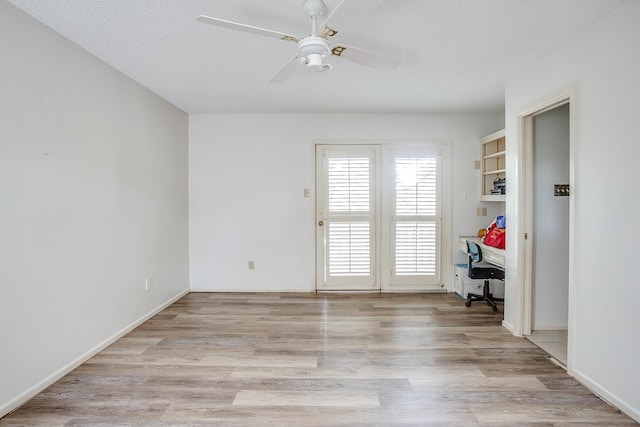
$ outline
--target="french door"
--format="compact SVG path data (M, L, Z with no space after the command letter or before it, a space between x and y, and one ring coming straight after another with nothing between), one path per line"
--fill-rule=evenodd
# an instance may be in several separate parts
M317 289L322 290L371 290L380 289L380 282L376 270L378 256L377 233L379 213L377 190L377 160L381 149L377 146L329 146L317 145L316 150L317 191L316 226L317 256Z
M441 232L441 155L436 147L403 148L374 145L316 145L316 285L318 290L388 290L392 291L441 289L442 285L441 274Z
M389 168L389 190L385 192L388 196L389 204L387 208L390 240L389 255L385 257L390 263L390 276L388 282L389 289L440 289L442 284L440 264L441 258L441 211L440 170L441 154L431 149L424 148L420 150L400 149L390 150L388 162Z

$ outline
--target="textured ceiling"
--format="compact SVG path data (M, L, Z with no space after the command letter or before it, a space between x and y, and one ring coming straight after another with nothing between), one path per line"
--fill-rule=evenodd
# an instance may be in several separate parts
M311 25L300 0L7 0L27 13L188 113L261 112L413 112L448 113L500 112L504 109L504 82L508 79L625 0L346 0L332 19L332 26L341 32L335 37L338 42L402 58L402 64L391 72L378 71L334 57L329 60L334 68L330 72L316 73L303 69L281 84L268 83L274 74L296 53L296 44L199 23L194 18L202 14L300 36L309 35ZM342 1L324 0L330 11Z

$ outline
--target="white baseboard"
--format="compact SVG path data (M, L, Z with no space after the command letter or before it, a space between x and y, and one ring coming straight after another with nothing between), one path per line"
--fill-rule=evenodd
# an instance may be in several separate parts
M188 288L156 308L152 310L124 328L120 330L79 357L61 368L40 382L0 407L0 418L14 411L51 385L75 369L120 338L128 333L190 292Z
M454 293L452 292L440 287L431 289L417 288L401 288L397 289L393 288L386 288L381 290L377 289L355 291L353 290L347 290L343 291L339 290L307 289L308 290L300 289L259 289L212 289L192 288L190 292L197 293L317 293L385 293L390 294L397 293L436 294ZM459 294L455 294L461 297Z
M534 326L532 325L531 329L533 330L542 331L555 331L568 330L568 325L564 324L565 325L554 325Z
M515 336L522 337L522 335L517 333L513 325L512 325L508 322L505 320L502 321L502 326Z
M634 408L608 390L604 388L587 376L578 371L571 369L569 374L601 398L637 422L640 422L640 412L638 408Z
M189 292L196 293L266 293L311 293L316 292L315 289L253 289L246 288L234 289L214 289L196 288L192 288Z

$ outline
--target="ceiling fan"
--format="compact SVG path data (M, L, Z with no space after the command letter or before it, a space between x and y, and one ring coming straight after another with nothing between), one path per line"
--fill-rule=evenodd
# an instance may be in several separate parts
M304 64L308 69L319 72L332 70L331 64L325 62L325 58L330 54L334 56L376 69L383 70L391 70L401 63L399 59L378 53L342 44L332 44L329 39L339 33L328 25L329 21L335 16L337 11L348 9L342 6L346 4L355 5L348 0L343 0L318 27L318 19L327 12L327 7L322 0L303 0L304 9L311 19L311 34L302 38L277 31L266 29L203 15L197 16L197 21L212 25L297 43L297 52L269 82L275 83L284 81L292 74L299 65Z

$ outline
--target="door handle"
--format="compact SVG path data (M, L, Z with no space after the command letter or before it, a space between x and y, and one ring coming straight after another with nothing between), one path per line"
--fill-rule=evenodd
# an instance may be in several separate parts
M324 225L324 221L323 220L319 220L318 222L318 226L322 226Z

